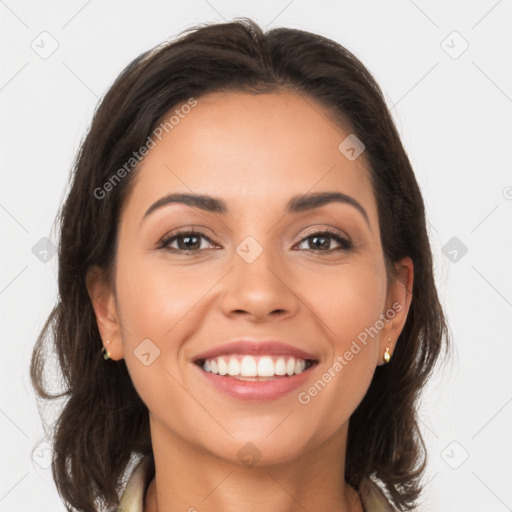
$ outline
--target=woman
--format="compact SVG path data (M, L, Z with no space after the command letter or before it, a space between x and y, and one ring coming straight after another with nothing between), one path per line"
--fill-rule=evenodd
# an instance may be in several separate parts
M134 60L120 75L101 102L76 161L72 186L60 216L59 299L34 348L31 370L34 387L45 400L65 395L67 401L55 426L53 477L65 504L84 511L115 510L127 512L266 510L319 510L354 511L411 510L417 505L426 458L416 415L416 402L449 336L435 285L423 201L412 169L377 84L362 64L342 46L321 36L285 27L264 33L256 23L245 19L196 27ZM61 395L48 392L43 381L45 338L54 342L66 387Z

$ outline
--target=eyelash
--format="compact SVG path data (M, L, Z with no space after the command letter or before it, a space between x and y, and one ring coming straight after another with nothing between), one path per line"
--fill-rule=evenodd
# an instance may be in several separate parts
M192 235L205 239L210 243L215 244L210 238L201 232L185 228L174 232L163 238L157 245L157 249L165 249L174 252L188 253L188 254L200 252L200 251L205 249L188 250L178 249L169 247L170 243L179 238ZM353 248L353 244L347 239L343 237L336 231L327 228L327 229L308 234L299 241L299 244L314 236L323 235L328 235L328 237L333 239L340 244L341 247L323 251L324 250L306 249L306 251L331 253L337 251L348 251Z

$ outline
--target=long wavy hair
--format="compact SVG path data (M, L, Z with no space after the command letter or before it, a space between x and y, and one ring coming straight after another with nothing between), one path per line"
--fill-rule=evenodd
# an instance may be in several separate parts
M414 508L422 490L421 478L426 467L426 451L418 423L417 409L419 395L434 367L442 348L450 345L448 328L435 285L432 256L426 225L424 204L414 173L378 84L360 61L341 44L322 36L297 29L277 28L265 32L249 18L238 18L228 23L197 25L138 57L125 68L101 100L74 162L69 192L59 212L58 299L35 344L30 367L31 379L40 403L63 399L57 419L51 426L54 453L52 472L58 492L67 506L85 512L97 512L101 507L119 504L119 490L132 456L152 456L148 409L137 394L124 361L105 361L101 354L102 342L86 284L86 272L97 264L112 278L120 211L132 187L137 165L102 198L98 192L147 140L164 115L177 105L211 92L240 91L257 94L292 90L326 107L334 123L352 132L366 145L364 155L377 203L382 244L388 276L393 275L395 264L408 255L414 263L414 282L409 313L390 364L377 367L367 394L350 418L346 459L346 481L356 488L370 475L377 479L400 511ZM54 393L45 379L45 366L56 359L49 349L56 353L62 388Z

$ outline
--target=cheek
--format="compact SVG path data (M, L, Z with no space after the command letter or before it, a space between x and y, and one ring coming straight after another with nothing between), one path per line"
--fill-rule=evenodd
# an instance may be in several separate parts
M122 334L123 356L135 386L144 399L150 399L157 389L173 387L176 383L172 376L178 377L183 356L182 346L208 313L205 308L208 298L207 294L218 281L222 273L218 274L209 267L198 265L171 266L162 258L145 257L139 254L126 252L118 260L116 270L116 288L118 299L119 316L123 327ZM143 364L155 360L148 365Z
M348 263L337 267L323 268L313 272L305 272L297 275L295 279L296 287L304 301L313 312L329 339L333 340L333 347L337 352L346 350L350 345L351 341L367 328L374 325L384 311L386 295L386 281L383 264L378 261L367 258L360 258L352 263Z
M305 389L302 403L314 402L316 407L323 410L330 417L333 426L342 423L347 420L364 396L373 377L379 353L378 335L372 329L378 323L380 316L384 311L386 295L386 279L383 267L378 260L367 260L352 264L343 265L335 271L331 268L329 274L317 273L315 280L306 287L308 278L302 277L300 288L314 290L307 294L310 309L314 311L317 322L330 342L330 354L321 371L320 380L312 389Z
M183 399L183 391L177 381L181 380L177 364L180 354L180 340L184 334L183 329L191 315L191 311L201 296L199 286L189 279L185 274L155 262L151 262L151 258L131 258L125 257L123 261L118 261L116 281L119 312L123 325L122 341L124 358L133 384L139 395L150 411L158 417L165 415L168 408L187 406Z
M156 342L172 337L171 333L175 325L191 311L208 289L209 283L196 274L192 267L188 269L166 265L163 261L148 257L130 258L126 257L123 261L119 261L117 267L116 286L119 299L119 306L128 334L125 341L132 343L140 342L140 338L154 338ZM210 275L209 281L213 281Z

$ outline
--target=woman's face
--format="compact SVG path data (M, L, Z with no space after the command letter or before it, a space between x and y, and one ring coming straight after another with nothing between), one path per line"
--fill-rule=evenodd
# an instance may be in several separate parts
M185 442L218 457L241 462L248 455L269 463L289 460L332 439L344 439L349 418L365 394L387 345L392 350L406 318L411 296L399 281L387 281L379 229L377 207L363 156L349 150L350 136L330 121L324 109L313 100L291 93L260 94L229 93L204 95L163 134L143 160L131 194L124 205L119 226L115 274L115 296L110 289L99 294L90 286L103 339L110 339L109 351L114 359L124 358L136 389L149 410L153 427L169 439ZM213 199L192 205L163 199L173 194L203 195ZM407 258L403 283L412 290L412 266ZM305 195L328 194L341 200L305 201ZM98 310L100 302L116 320L109 319Z

